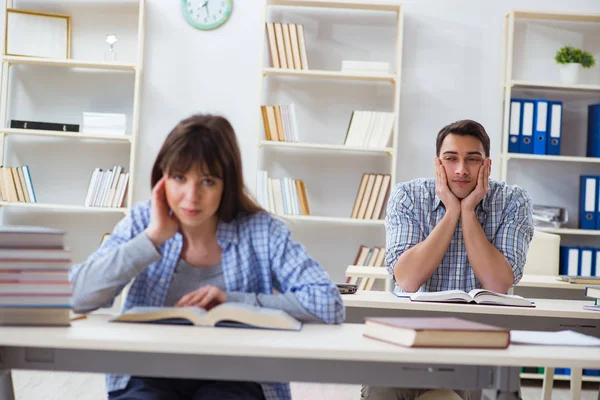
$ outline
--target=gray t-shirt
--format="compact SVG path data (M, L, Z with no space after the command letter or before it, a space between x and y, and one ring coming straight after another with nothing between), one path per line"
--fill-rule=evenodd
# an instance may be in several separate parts
M118 247L111 257L107 257L105 262L101 264L96 263L93 268L82 269L77 275L73 285L73 291L74 303L85 307L74 311L82 312L94 310L110 303L118 293L119 289L128 283L146 268L150 263L159 260L161 255L144 232L132 240ZM222 263L209 267L194 267L181 258L175 269L166 297L164 306L173 306L184 295L206 285L212 285L226 291ZM293 293L273 294L263 294L236 292L227 292L227 302L241 302L252 305L283 310L295 318L303 322L320 321L316 317L304 309Z

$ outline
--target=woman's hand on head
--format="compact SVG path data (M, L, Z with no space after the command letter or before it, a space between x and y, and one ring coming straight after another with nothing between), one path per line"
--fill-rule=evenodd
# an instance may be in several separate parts
M227 293L215 286L207 285L185 295L176 304L177 307L194 306L200 307L209 310L214 307L227 301Z
M147 235L154 245L157 247L161 245L167 240L174 236L179 229L179 222L173 213L171 213L166 197L166 191L165 186L167 177L165 176L159 180L152 190L151 205L151 223L145 231Z

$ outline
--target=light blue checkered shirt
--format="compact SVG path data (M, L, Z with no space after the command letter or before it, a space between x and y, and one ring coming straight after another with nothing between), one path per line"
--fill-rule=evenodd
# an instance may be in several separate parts
M272 294L274 289L282 293L293 293L304 308L324 322L330 324L343 323L345 316L345 309L337 288L330 280L327 273L317 262L310 258L302 246L292 241L290 231L282 222L265 212L241 216L230 223L220 222L217 232L218 243L222 249L222 265L227 291ZM139 306L163 306L175 267L179 259L182 248L182 235L178 233L158 248L163 257L152 264L136 277L128 293L124 309ZM149 201L134 206L129 215L119 222L110 236L97 251L90 256L87 261L97 258L144 232L150 221L151 210ZM266 399L291 399L290 386L286 383L261 383ZM107 375L107 388L108 392L125 388L130 377L121 375ZM76 275L80 265L76 265L71 270L71 278Z
M483 228L488 239L506 258L513 270L515 284L521 279L528 249L534 230L532 215L532 200L523 188L490 180L488 194L476 207L475 211L478 220ZM404 252L426 239L445 214L445 207L435 193L435 179L417 179L406 183L400 183L395 186L388 202L386 221L386 254L385 263L390 275L394 277L393 270L395 263ZM462 235L462 227L460 221L440 265L429 279L421 286L420 291L462 290L467 291L482 287L469 263Z

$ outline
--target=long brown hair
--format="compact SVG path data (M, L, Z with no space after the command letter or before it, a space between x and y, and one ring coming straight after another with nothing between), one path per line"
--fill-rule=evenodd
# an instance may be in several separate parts
M217 213L220 219L230 223L241 212L254 213L264 211L250 196L247 192L243 180L243 174L241 156L234 129L225 117L207 114L197 114L183 120L168 134L156 158L151 175L151 188L162 178L165 172L170 176L181 173L185 173L194 167L209 169L199 172L203 174L207 172L212 176L223 179L223 195Z

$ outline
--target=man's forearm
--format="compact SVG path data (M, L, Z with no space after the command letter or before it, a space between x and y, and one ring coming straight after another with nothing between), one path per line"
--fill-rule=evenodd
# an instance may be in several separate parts
M399 287L403 290L409 292L414 292L418 290L420 286L427 281L440 264L451 241L461 213L453 212L447 212L426 239L403 253L396 262L394 266L394 276Z
M476 276L482 284L483 288L497 292L504 293L513 285L514 275L511 266L505 257L493 244L489 242L482 227L479 222L474 211L462 211L462 226L463 238L469 262Z

